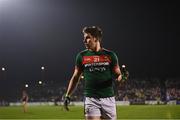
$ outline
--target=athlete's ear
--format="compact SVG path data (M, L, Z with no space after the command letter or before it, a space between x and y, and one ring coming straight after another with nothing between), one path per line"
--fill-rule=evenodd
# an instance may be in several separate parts
M97 42L99 41L98 38L94 37L94 41Z

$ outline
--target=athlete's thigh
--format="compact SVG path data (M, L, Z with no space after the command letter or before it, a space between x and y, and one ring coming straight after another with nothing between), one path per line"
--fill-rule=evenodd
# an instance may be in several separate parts
M22 103L23 107L26 103L24 100Z
M94 98L86 97L85 98L85 102L84 109L86 118L90 118L95 117L96 118L100 118L101 114L100 108L100 104L98 100Z
M113 97L109 97L107 98L102 98L101 101L102 110L101 108L102 112L101 110L102 116L103 119L108 119L115 120L116 118L116 107L115 98Z

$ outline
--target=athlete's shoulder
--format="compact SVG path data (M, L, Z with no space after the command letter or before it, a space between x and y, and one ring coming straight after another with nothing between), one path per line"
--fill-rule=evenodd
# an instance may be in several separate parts
M103 51L110 54L115 54L115 52L111 50L103 48Z
M87 53L89 51L86 49L81 51L77 54L82 56Z
M80 54L88 52L88 49L84 49L86 50L83 50L79 52Z

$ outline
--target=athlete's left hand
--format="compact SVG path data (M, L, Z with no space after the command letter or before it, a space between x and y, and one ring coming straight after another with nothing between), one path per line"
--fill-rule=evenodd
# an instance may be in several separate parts
M126 81L128 79L129 75L129 74L128 70L127 70L125 65L122 65L121 69L122 77L122 81Z

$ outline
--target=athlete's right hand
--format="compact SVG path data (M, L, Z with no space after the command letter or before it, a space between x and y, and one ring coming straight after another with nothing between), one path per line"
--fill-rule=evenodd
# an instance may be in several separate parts
M64 98L64 106L65 110L69 111L68 105L70 104L70 96L66 95Z

